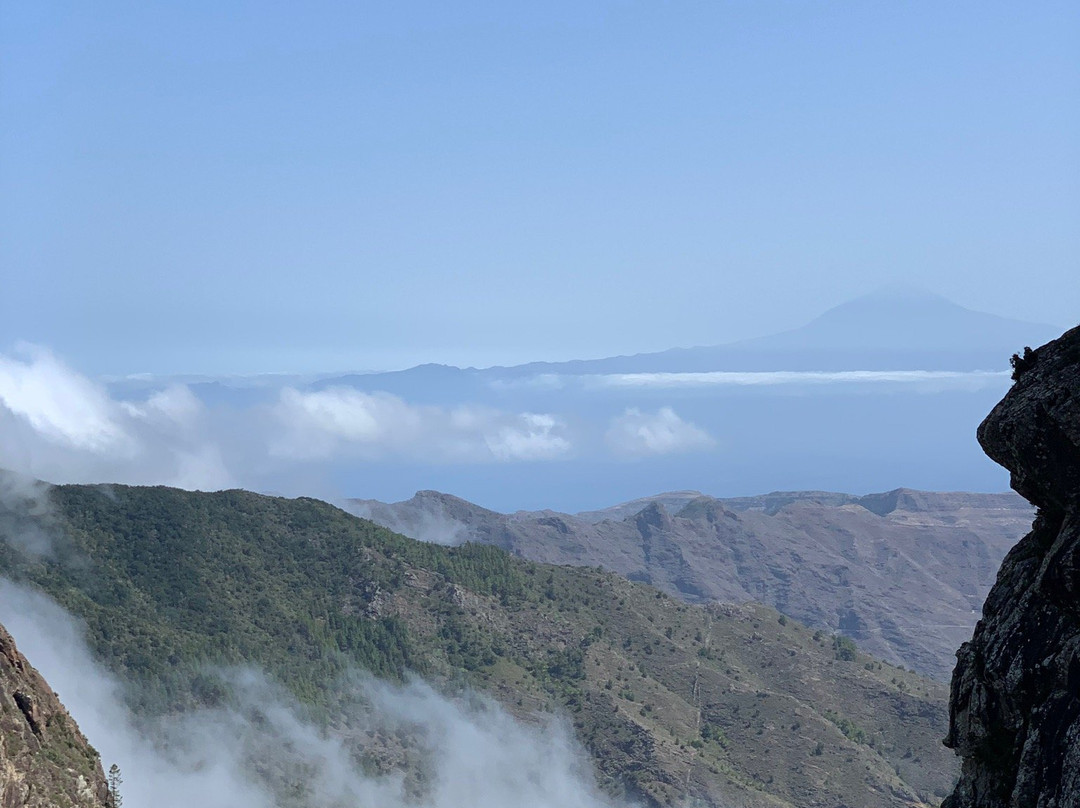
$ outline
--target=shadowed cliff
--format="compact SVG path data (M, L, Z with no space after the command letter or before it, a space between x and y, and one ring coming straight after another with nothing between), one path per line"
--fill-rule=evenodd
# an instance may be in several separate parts
M1032 530L1006 557L972 640L961 647L952 683L950 731L945 743L963 757L963 776L944 808L986 808L1004 806L1040 808L1069 808L1080 804L1080 496L1080 327L1016 361L1016 384L979 427L978 439L989 456L1011 471L1012 487L1040 509Z

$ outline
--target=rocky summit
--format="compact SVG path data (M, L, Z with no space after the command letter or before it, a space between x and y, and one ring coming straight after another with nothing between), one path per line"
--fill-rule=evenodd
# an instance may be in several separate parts
M1072 808L1080 804L1080 326L1044 346L1014 359L1015 385L982 424L977 435L987 455L1010 470L1013 488L1039 508L1033 529L1006 557L972 640L961 647L952 681L950 731L945 743L963 758L962 778L944 808Z

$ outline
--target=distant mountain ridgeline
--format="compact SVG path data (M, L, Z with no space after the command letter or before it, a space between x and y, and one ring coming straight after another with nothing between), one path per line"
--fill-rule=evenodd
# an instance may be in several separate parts
M513 390L533 397L582 383L583 378L643 374L767 373L788 371L799 373L865 371L1008 372L1011 353L1052 338L1058 331L1052 326L1015 320L962 307L938 295L915 290L884 289L837 305L803 326L767 336L716 345L671 348L639 354L555 362L539 361L516 365L480 368L428 363L400 370L353 373L329 373L305 376L267 375L260 377L176 377L170 381L188 385L204 402L243 405L264 400L267 394L284 385L314 390L341 387L392 393L411 401L448 401L507 396ZM135 377L111 381L110 389L130 397L161 386L162 379Z
M970 636L1003 556L1031 525L1032 507L1016 494L933 493L901 489L862 497L826 492L784 492L752 497L716 499L693 492L674 492L575 515L547 511L500 514L438 492L421 492L405 502L352 501L353 511L408 535L448 544L470 541L496 545L522 557L547 563L598 566L650 584L690 603L761 601L811 626L844 633L869 652L945 681L951 675L956 647Z
M184 422L181 461L172 461L178 436L169 419L139 417L131 426L171 462L163 473L150 460L117 462L92 474L45 442L33 473L58 481L179 482L186 487L215 488L227 485L284 493L308 493L310 479L333 489L385 500L398 499L422 488L447 490L502 510L551 507L573 512L628 499L640 493L691 487L740 495L775 489L884 490L901 481L928 490L1002 490L1008 478L978 450L971 428L1009 387L1009 356L1051 335L1054 329L969 310L933 295L891 291L852 300L791 331L735 343L566 362L534 362L511 367L462 368L430 363L395 371L235 378L133 377L108 381L107 388L124 413L199 412ZM188 458L191 446L210 446L197 464Z
M46 489L47 506L30 513L17 501L4 503L0 574L49 594L87 625L88 642L100 659L142 693L137 708L146 715L212 704L227 697L214 673L222 665L256 665L329 719L345 672L359 668L392 679L415 672L447 689L466 685L491 694L519 717L550 709L569 716L604 788L655 806L699 801L713 806L934 805L955 781L955 762L940 743L946 720L944 686L860 654L848 640L802 626L761 605L691 607L656 590L592 568L552 566L520 560L496 547L478 544L449 548L408 539L314 499L287 500L234 491L206 494L163 488L62 486ZM401 759L380 750L381 739L349 736L349 727L335 726L369 767L401 765Z
M808 372L925 370L930 371L1007 371L1009 356L1026 345L1043 343L1058 332L1053 326L1020 321L968 309L935 294L912 290L884 290L839 304L803 326L771 335L719 345L674 348L632 355L554 362L533 362L513 366L478 369L429 364L395 372L329 377L315 386L346 385L387 390L406 396L422 393L434 385L464 391L481 389L493 382L552 377L602 376L607 374L801 371Z

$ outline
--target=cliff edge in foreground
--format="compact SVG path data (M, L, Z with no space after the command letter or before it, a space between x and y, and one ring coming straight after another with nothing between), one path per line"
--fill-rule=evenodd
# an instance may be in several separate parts
M18 650L10 634L0 625L0 807L5 808L105 808L112 803L98 757L47 683Z
M963 776L943 808L1072 808L1080 804L1080 326L1017 361L1016 384L979 427L978 438L988 456L1011 471L1012 487L1040 509L1031 532L1007 555L971 641L961 647L952 680L950 730L945 743L963 757Z

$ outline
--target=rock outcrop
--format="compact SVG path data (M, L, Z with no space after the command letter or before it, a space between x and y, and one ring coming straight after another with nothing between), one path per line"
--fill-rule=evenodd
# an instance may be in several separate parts
M950 728L946 743L963 758L962 778L944 808L1074 808L1080 804L1080 326L1016 361L1016 384L980 426L978 437L987 455L1010 470L1013 488L1039 508L1032 531L1007 555L972 639L961 647L952 681Z
M47 683L18 650L10 634L0 625L0 807L5 808L109 808L112 804L107 783L98 757Z

